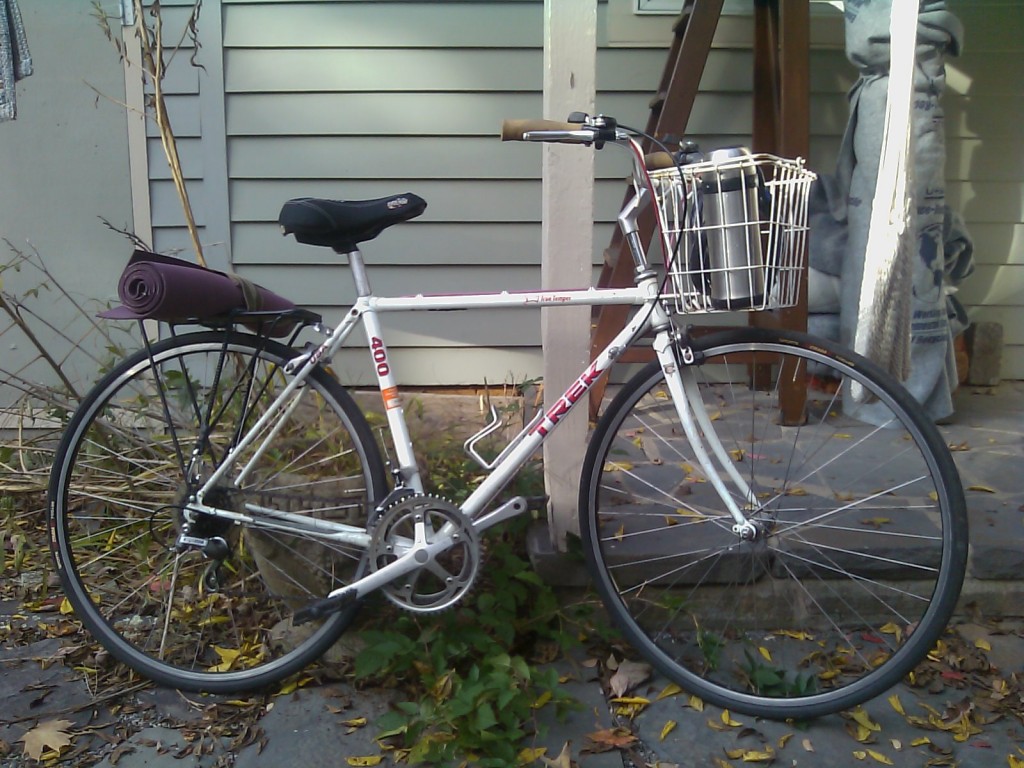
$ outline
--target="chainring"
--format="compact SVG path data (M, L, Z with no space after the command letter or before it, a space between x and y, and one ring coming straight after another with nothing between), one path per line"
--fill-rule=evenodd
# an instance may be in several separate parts
M479 573L482 556L479 535L468 518L450 501L427 495L417 495L398 502L384 511L374 527L374 535L369 550L369 566L371 571L377 571L393 562L417 544L430 544L449 536L453 542L450 548L432 558L421 567L385 585L381 590L389 600L405 610L418 613L430 613L442 611L456 605L473 586Z

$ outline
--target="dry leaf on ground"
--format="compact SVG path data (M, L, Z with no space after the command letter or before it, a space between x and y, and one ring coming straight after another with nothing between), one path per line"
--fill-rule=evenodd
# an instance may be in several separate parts
M589 753L598 753L611 751L629 746L638 740L632 732L625 728L615 726L615 728L599 730L586 735L586 744L581 751Z
M573 768L573 764L571 758L571 753L570 742L566 742L559 756L553 760L543 756L539 757L546 768Z
M613 696L620 697L633 688L643 683L650 677L652 671L651 666L645 663L626 660L620 662L618 668L609 681L609 685Z
M41 722L22 736L18 741L23 742L25 754L35 760L39 760L47 747L58 751L72 743L72 735L67 732L68 728L74 725L72 721L61 719L59 720L48 720Z

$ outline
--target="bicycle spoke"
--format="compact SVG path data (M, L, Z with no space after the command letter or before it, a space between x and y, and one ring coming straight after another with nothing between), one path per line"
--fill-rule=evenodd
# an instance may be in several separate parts
M167 685L196 690L234 691L263 686L318 657L352 618L353 609L316 622L292 640L279 632L295 611L359 577L365 568L365 550L301 531L363 530L370 506L383 492L383 470L375 444L355 405L325 373L315 371L304 384L301 408L281 412L264 433L272 439L237 444L246 424L254 424L286 383L282 365L293 351L253 336L213 332L170 338L125 361L87 398L55 461L58 495L52 506L66 587L80 617L117 657ZM207 514L193 503L199 489L230 456L238 468L250 467L243 481L216 483L204 489L203 501L225 515ZM290 531L288 517L306 520Z
M737 343L734 352L707 350L695 371L710 423L756 500L754 506L727 480L728 492L752 525L742 539L705 473L714 471L686 459L693 455L656 366L637 376L610 407L595 436L588 481L593 511L589 524L582 526L586 553L605 601L628 638L677 682L719 705L767 716L823 713L856 704L888 687L924 655L952 608L963 559L951 560L946 530L963 528L963 507L950 507L949 478L936 467L949 457L928 423L897 407L870 424L847 415L843 395L849 380L858 379L884 404L891 391L823 350L810 352L797 344ZM829 391L807 390L803 417L782 425L782 379L813 366ZM773 338L772 332L739 331L732 337Z

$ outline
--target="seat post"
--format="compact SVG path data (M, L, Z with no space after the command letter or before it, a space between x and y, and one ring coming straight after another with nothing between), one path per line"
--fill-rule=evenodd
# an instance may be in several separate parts
M336 251L348 259L358 297L363 297L371 295L371 291L364 260L360 250L354 247L353 250L344 252Z

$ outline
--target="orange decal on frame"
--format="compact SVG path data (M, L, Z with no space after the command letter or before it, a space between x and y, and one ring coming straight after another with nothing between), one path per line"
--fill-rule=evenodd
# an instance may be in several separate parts
M401 407L401 400L397 386L382 390L382 396L384 407L388 410Z

